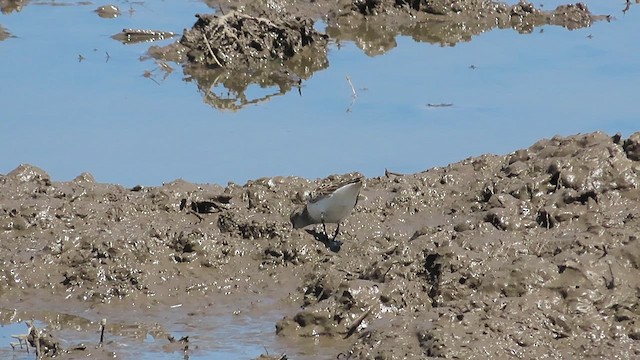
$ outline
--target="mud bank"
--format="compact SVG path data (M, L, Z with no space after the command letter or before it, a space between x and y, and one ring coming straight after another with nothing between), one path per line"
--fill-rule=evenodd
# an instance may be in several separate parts
M293 341L288 356L294 358L302 345L316 354L307 358L330 359L339 355L357 359L450 358L637 358L640 354L639 270L640 264L640 193L638 189L640 166L640 132L627 139L595 133L546 140L504 156L487 155L414 174L393 174L367 179L357 206L342 228L342 247L337 253L327 249L316 229L293 230L288 215L302 204L319 182L293 177L264 178L226 186L193 184L178 180L160 187L127 189L117 185L97 183L86 173L69 182L53 182L44 170L25 164L0 177L0 317L4 323L32 317L50 324L53 339L60 321L71 322L75 317L79 330L108 317L107 338L134 323L166 342L167 305L178 302L189 311L194 336L209 329L195 319L207 313L224 314L232 303L237 312L250 313L257 303L273 304L258 311L280 311L284 315L264 337L277 333L283 341ZM62 344L57 352L106 357L118 352L106 346L65 352L72 346ZM192 340L191 347L206 351L207 345Z

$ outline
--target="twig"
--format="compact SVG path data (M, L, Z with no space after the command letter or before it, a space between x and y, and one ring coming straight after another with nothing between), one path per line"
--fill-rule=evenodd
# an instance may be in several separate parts
M184 344L183 350L184 354L183 359L185 360L189 360L190 356L189 347L189 337L187 336L185 336L178 340Z
M349 328L348 332L347 333L344 337L344 339L348 338L353 335L362 322L366 319L371 312L371 311L370 307L366 312L359 317Z
M41 359L42 357L41 347L40 342L40 333L38 329L34 326L32 326L32 331L34 331L34 339L36 350L36 359Z
M104 335L106 323L107 322L106 318L103 318L100 322L100 338L99 345L100 347L103 345L104 339Z
M615 288L616 287L614 275L611 266L611 265L608 261L608 266L611 278L610 282L609 280L608 282L607 279L603 277L606 283L606 285L607 289L611 290Z
M385 167L385 177L389 178L391 176L403 176L403 174L395 172L392 172L388 170Z
M205 41L205 43L211 55L218 66L222 68L223 66L217 58L213 51L208 39L207 38L205 33L203 31L203 37Z
M351 87L352 93L352 98L357 98L357 94L355 89L352 83L351 79L347 74L346 79Z
M352 110L352 108L357 98L357 94L350 77L347 74L346 79L351 88L352 92L351 102L348 108L347 107L347 112L351 112Z

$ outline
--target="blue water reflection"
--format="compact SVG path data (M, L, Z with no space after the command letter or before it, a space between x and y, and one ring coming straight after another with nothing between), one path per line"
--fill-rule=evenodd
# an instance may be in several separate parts
M331 46L328 67L303 83L300 96L296 90L235 112L223 112L206 105L194 82L184 82L181 66L169 63L175 70L167 76L151 58L140 62L150 44L123 45L109 37L125 28L146 28L178 32L194 23L193 13L212 11L200 2L168 2L133 5L134 13L122 2L123 15L115 19L101 19L93 12L94 6L63 6L27 5L22 11L0 16L0 24L15 36L0 42L0 152L0 173L7 173L21 163L31 163L48 171L55 180L68 180L87 170L101 182L154 185L180 178L195 182L240 182L263 176L296 175L312 178L358 170L369 176L381 175L385 168L398 172L415 172L485 153L506 153L529 145L540 138L599 130L626 135L639 130L640 111L635 105L640 77L639 8L634 6L624 15L619 4L587 1L593 13L614 15L617 20L596 22L592 27L574 31L548 26L525 36L511 30L494 30L452 47L415 42L408 37L397 38L397 47L380 56L368 57L352 43ZM347 76L351 79L357 94L354 104ZM562 2L548 1L544 9L551 9ZM250 93L261 96L266 90L255 87ZM454 104L450 107L430 107L426 104Z

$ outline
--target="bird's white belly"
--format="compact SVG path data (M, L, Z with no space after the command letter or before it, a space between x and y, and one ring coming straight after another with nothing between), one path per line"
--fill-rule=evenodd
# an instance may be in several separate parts
M317 219L324 219L324 222L329 223L337 223L349 215L355 205L357 199L359 186L353 185L345 186L344 188L340 189L333 194L314 203L309 203L307 206L307 210L312 218Z

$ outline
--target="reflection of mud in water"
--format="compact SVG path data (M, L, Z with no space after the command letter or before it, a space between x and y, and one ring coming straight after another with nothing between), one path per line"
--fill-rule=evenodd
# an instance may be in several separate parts
M283 95L296 86L299 90L302 81L309 78L315 72L328 67L325 48L309 48L297 53L295 57L281 62L276 60L256 69L247 69L241 72L236 69L218 68L212 69L204 66L196 65L184 66L186 81L195 81L206 102L212 106L222 110L237 110L247 105L254 104L266 101L275 96ZM267 94L257 97L250 98L246 92L251 85L256 85L262 88L268 88Z
M542 11L529 3L523 2L513 5L488 1L463 0L459 1L441 0L437 1L354 1L350 8L329 15L327 32L330 37L339 41L353 41L369 55L379 55L396 46L395 39L397 35L411 36L414 40L452 46L459 42L470 41L473 36L497 28L512 28L521 33L531 33L536 26L549 25L557 25L572 29L587 27L595 20L608 19L603 16L595 16L590 13L586 6L582 4L558 6L554 11Z
M220 15L197 15L198 19L191 29L185 30L180 42L161 48L152 46L148 55L163 61L181 61L188 80L195 80L206 102L217 108L236 110L248 105L264 101L287 92L317 71L328 67L326 55L327 36L315 32L312 19L322 18L327 24L327 35L336 41L353 41L369 55L379 55L396 46L396 35L410 36L417 41L451 45L464 41L470 41L473 36L495 28L512 28L522 33L530 33L536 26L557 25L572 29L590 26L595 21L609 17L592 15L584 4L558 6L554 11L542 11L526 1L513 5L481 0L442 0L430 1L354 0L301 2L290 0L273 1L235 1L230 4L211 2L210 6L218 11ZM251 97L246 91L252 84L267 89L267 94Z

